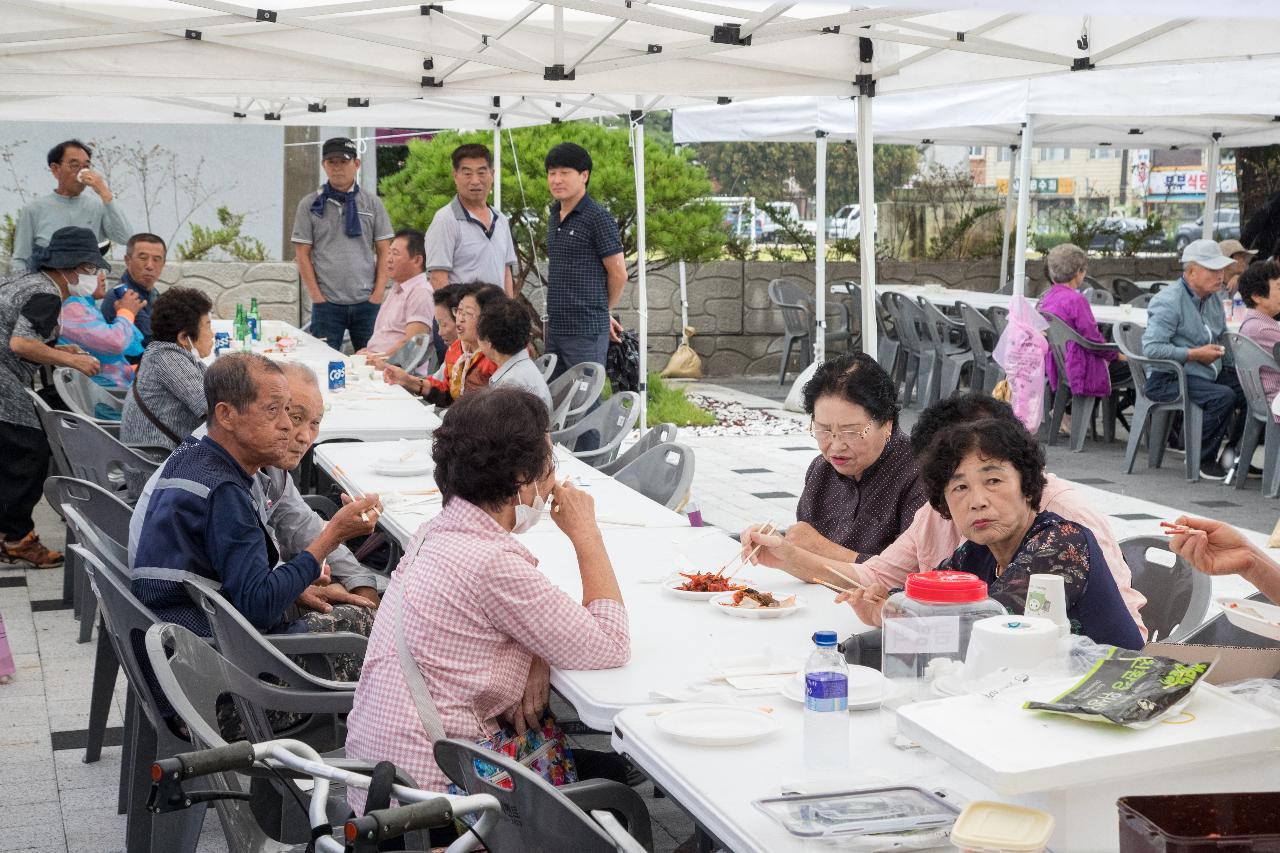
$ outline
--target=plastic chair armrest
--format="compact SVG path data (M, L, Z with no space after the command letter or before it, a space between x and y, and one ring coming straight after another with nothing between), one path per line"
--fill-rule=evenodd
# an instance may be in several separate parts
M631 787L615 781L604 779L592 779L560 787L556 789L582 810L589 813L595 810L608 810L622 815L628 832L646 850L652 849L652 834L648 810L640 796Z
M294 655L319 654L362 654L367 650L368 638L353 632L316 633L294 634L263 634L264 638L273 646L283 653Z

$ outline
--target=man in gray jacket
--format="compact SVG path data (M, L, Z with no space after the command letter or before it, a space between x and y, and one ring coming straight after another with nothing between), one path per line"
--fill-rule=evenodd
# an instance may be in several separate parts
M1217 461L1221 443L1233 411L1245 403L1234 370L1224 370L1224 340L1225 320L1220 296L1225 268L1232 264L1232 258L1223 255L1218 243L1203 238L1189 244L1182 254L1183 274L1177 283L1161 290L1148 305L1148 323L1143 336L1143 354L1149 358L1170 360L1185 364L1188 396L1203 409L1203 429L1200 468L1201 477L1220 480L1226 477L1226 469ZM1166 401L1175 399L1179 392L1177 373L1166 367L1154 366L1148 378L1146 392L1153 400Z
M255 475L254 492L265 527L273 539L282 560L287 560L307 547L320 533L325 523L303 499L288 472L297 467L316 439L323 414L323 401L316 376L308 367L298 363L282 363L290 390L289 413L293 426L288 447L277 465L264 468ZM346 546L341 545L327 557L333 581L330 585L308 587L295 603L300 610L327 614L334 604L376 605L380 600L379 593L387 582L374 571L360 563ZM131 566L151 496L159 476L158 470L147 483L136 506L130 526L129 551Z

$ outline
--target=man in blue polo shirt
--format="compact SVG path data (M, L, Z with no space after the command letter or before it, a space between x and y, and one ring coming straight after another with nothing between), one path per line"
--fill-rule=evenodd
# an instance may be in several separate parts
M545 160L549 190L553 198L547 232L548 273L546 303L546 351L558 355L554 376L581 362L604 364L610 339L617 340L622 328L609 314L621 297L627 278L617 220L587 193L592 163L589 153L577 144L565 142L552 147Z

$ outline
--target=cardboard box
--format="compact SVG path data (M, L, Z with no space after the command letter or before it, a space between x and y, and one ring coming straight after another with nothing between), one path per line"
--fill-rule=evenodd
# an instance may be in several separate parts
M1276 678L1280 673L1280 649L1263 649L1228 646L1154 642L1146 644L1143 653L1170 658L1186 663L1218 661L1205 679L1210 684L1222 684L1254 678Z

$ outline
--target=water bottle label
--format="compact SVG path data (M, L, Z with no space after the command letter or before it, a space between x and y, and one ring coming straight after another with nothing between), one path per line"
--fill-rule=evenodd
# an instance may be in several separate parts
M815 672L806 674L806 696L805 703L807 709L819 711L847 711L848 680L846 675L835 672Z
M889 654L954 653L960 652L960 618L956 616L929 616L925 617L885 619L884 628L884 653Z

